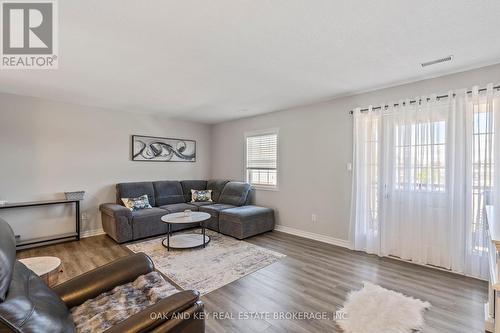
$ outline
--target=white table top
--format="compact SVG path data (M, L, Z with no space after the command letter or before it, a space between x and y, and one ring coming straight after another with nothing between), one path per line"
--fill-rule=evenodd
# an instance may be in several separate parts
M161 220L164 222L168 223L183 224L199 222L210 219L211 215L205 212L191 212L189 216L185 216L185 212L178 212L180 213L175 213L169 214L162 216Z
M61 260L57 257L45 256L40 257L34 257L22 259L19 260L36 274L40 276L44 275L58 268L61 264Z

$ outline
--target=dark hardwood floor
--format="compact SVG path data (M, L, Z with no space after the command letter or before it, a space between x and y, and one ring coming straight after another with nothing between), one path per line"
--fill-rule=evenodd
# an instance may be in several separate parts
M485 282L430 268L415 265L388 258L382 258L275 231L251 238L247 241L288 255L278 262L212 292L202 297L207 315L207 332L339 332L332 319L306 319L302 320L263 318L248 320L238 319L238 312L248 315L252 312L261 313L314 312L326 312L332 315L342 304L350 290L362 288L362 281L370 281L392 290L430 302L432 306L425 314L424 332L460 332L467 333L484 332L483 305L487 297L487 283ZM18 258L42 255L55 255L63 260L63 271L60 277L60 282L130 253L106 236L96 236L77 241L26 250L18 252Z

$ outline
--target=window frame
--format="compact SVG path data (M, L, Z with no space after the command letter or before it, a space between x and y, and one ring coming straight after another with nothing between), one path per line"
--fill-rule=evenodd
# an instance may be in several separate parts
M243 174L243 179L251 185L254 189L258 190L279 191L280 169L280 164L279 151L280 153L279 144L280 141L279 136L279 128L269 128L269 129L249 131L244 133L244 139ZM247 148L248 150L247 141L248 137L263 136L265 135L276 135L276 185L264 185L254 184L250 183L248 178L247 155Z

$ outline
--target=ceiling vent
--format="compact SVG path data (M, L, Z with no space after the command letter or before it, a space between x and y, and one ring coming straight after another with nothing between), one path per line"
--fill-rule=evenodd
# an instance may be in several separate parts
M451 55L448 56L443 58L442 58L426 62L422 63L421 64L422 67L425 67L441 63L451 61L453 56Z

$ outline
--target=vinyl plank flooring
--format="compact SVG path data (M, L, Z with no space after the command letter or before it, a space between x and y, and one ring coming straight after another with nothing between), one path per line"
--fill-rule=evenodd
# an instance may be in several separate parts
M124 256L128 255L128 251L105 235L93 236L95 237L84 238L79 241L73 241L18 251L17 255L18 259L37 256L56 256L60 258L62 262L62 271L57 282L61 283L70 279L76 276Z
M278 262L233 282L202 297L207 315L206 332L215 332L340 332L334 320L306 319L300 320L267 318L261 317L250 320L238 318L239 314L248 315L258 313L284 314L291 312L328 313L330 317L343 303L348 293L352 290L361 288L364 280L429 302L433 305L425 314L424 333L469 333L484 332L483 305L487 298L487 283L447 272L412 264L389 258L382 258L275 231L247 239L251 243L288 255ZM43 255L57 255L63 260L63 271L58 281L62 282L129 253L124 247L117 244L105 235L82 239L77 241L20 251L18 258Z

